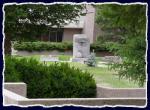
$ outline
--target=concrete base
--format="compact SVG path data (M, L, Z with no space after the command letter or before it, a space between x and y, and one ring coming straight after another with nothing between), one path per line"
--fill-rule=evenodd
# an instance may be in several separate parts
M85 63L87 60L87 58L72 58L72 60L70 61L74 62Z

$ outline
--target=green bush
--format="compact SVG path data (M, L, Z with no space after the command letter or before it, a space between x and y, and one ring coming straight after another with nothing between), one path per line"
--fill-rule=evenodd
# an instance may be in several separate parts
M58 42L14 42L14 49L19 50L32 51L36 51L51 50L55 50L62 51L71 50L73 49L73 45L72 42L60 42L62 43ZM90 49L93 50L93 48L96 52L99 51L103 51L107 50L105 47L105 45L98 43L93 43L92 45L91 43Z
M27 85L27 96L30 98L74 98L91 97L95 97L96 93L96 86L95 81L92 77L88 72L84 72L80 70L73 67L70 67L69 64L65 63L55 63L48 66L45 65L33 59L25 59L7 58L6 56L6 64L5 77L5 81L16 81L16 79L19 79L19 81L22 81L26 83ZM9 74L12 72L11 70L13 70L13 73L15 73L15 77L12 77L13 74Z
M95 67L96 65L96 60L95 53L93 51L90 56L88 58L86 63L88 66Z
M36 51L51 50L56 50L61 51L72 50L72 43L70 42L64 42L60 43L56 42L14 42L14 46L13 44L14 49L19 50L32 51Z
M96 43L94 43L90 45L90 50L94 50L95 52L106 51L107 51L107 49L104 44Z
M5 77L5 81L8 82L17 82L21 81L20 78L20 76L19 71L18 71L15 69L17 65L16 66L16 61L18 60L13 59L10 57L6 56L5 63L6 64L5 67L5 74L6 72Z

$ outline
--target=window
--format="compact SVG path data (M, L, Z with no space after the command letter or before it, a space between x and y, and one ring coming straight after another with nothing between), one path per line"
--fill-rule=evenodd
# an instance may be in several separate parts
M49 41L52 42L62 42L63 38L63 29L50 29L49 32Z

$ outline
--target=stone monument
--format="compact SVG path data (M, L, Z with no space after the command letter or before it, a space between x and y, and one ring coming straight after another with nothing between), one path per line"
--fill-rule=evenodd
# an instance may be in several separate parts
M73 57L72 61L77 62L83 62L84 63L87 59L90 54L90 42L88 38L87 38L85 34L75 34L73 37Z

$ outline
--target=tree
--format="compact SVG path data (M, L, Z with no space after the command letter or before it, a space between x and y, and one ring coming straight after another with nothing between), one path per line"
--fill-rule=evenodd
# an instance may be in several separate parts
M36 36L46 32L50 27L55 26L59 27L64 25L68 23L73 21L77 21L77 17L78 17L83 14L81 10L85 8L84 7L83 5L79 5L61 4L50 5L34 4L27 4L19 5L13 4L15 5L7 5L4 7L5 15L5 19L4 23L5 27L4 29L5 37L5 54L10 53L11 48L10 41L13 40L34 39L34 36Z
M105 31L108 29L115 29L120 30L116 32L112 32L116 35L121 35L121 42L117 43L110 43L113 44L109 46L109 49L114 51L113 52L117 55L118 55L122 57L123 61L121 64L114 64L112 67L117 70L119 71L119 76L121 77L125 77L135 81L138 82L139 86L143 86L145 83L146 78L145 69L145 60L146 44L146 40L145 42L146 36L146 5L141 5L137 4L131 5L124 5L108 4L104 4L106 5L101 5L97 6L97 12L98 10L97 18L97 22Z

